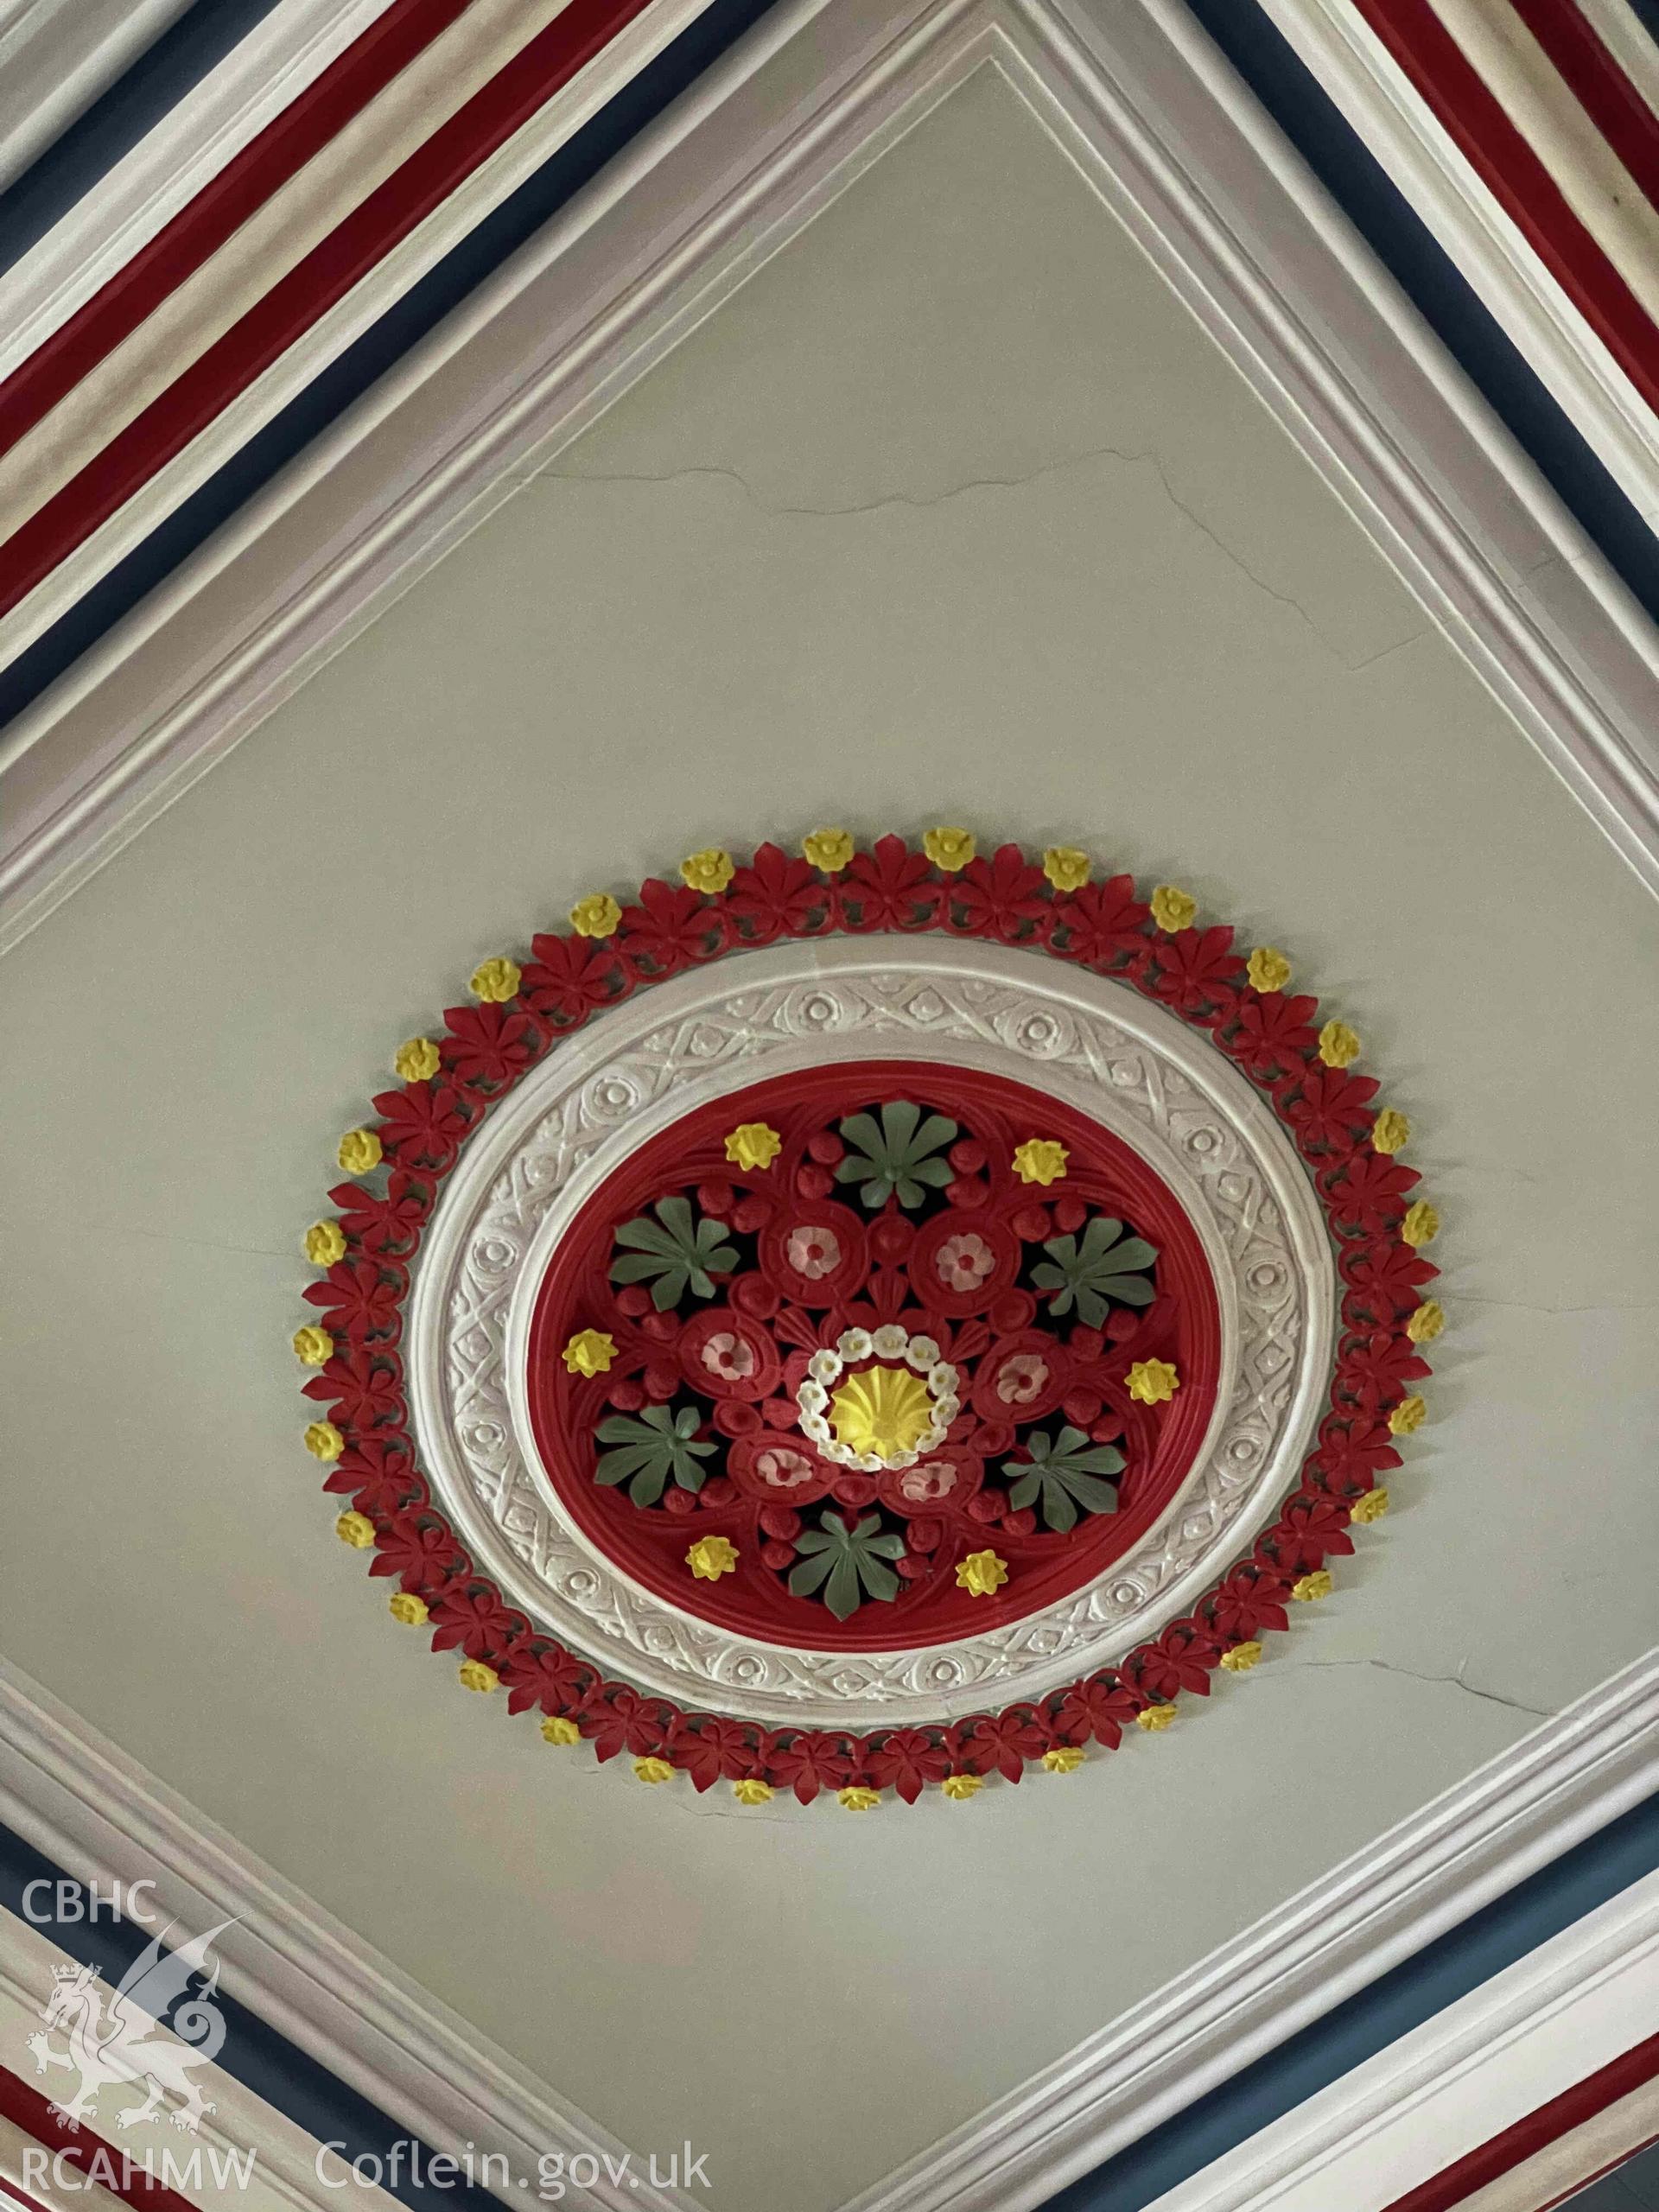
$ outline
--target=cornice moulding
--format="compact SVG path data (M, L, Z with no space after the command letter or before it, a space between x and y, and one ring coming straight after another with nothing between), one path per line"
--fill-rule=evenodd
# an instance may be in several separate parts
M89 7L85 0L5 0L0 6L0 111L8 120L0 135L0 190L9 186L183 13L190 0L127 0L116 8Z
M379 2187L348 2174L333 2157L321 2172L316 2145L307 2132L219 2064L200 2066L207 2112L189 2135L172 2130L162 2110L135 2136L124 2129L121 2113L137 2108L144 2084L109 2085L116 2093L107 2104L100 2095L79 2141L84 2147L152 2162L163 2178L168 2154L186 2165L194 2152L209 2174L215 2158L253 2157L234 2198L241 2212L393 2212L397 2201ZM76 1965L44 1929L8 1914L0 1916L0 2050L4 2066L34 2081L24 2056L28 2034L38 2031L54 1971ZM87 2208L121 2202L90 2180L58 2190L49 2162L42 2183L38 2158L42 2148L51 2161L67 2138L42 2143L0 2119L0 2205L7 2180L23 2187L30 2206L38 2199L53 2212L89 2212ZM70 2094L73 2076L58 2071L42 2083L42 2093ZM162 2026L150 2031L187 2055L192 2049Z
M156 1917L200 1930L233 1916L218 1945L225 1989L327 2070L432 2149L459 2156L467 2144L507 2155L515 2171L533 2173L544 2152L591 2153L601 2159L601 2177L590 2195L607 2212L690 2212L695 2199L679 2190L608 2182L602 2161L621 2159L624 2147L213 1823L9 1664L0 1661L0 1820L68 1873L108 1890L111 1880L155 1879Z
M1610 1679L959 2129L849 2202L843 2212L1027 2212L1637 1803L1659 1785L1659 1649ZM553 2148L620 2152L620 2146L329 1916L14 1669L0 1665L1 1819L54 1862L84 1880L154 1878L158 1910L200 1928L237 1916L221 1942L226 1988L318 2062L437 2149L503 2150L517 2163ZM690 2197L640 2187L615 2196L647 2212L686 2212Z
M1147 2206L1147 2212L1352 2212L1414 2190L1650 2037L1659 2024L1659 1872L1644 1878L1216 2162ZM1513 2212L1544 2200L1517 2191Z
M0 948L19 938L588 424L906 130L979 66L997 66L1142 246L1628 862L1659 889L1659 772L1649 738L1659 690L1650 625L1177 0L1103 8L1097 0L798 0L766 18L466 303L13 728L0 770L11 830L0 855ZM192 468L227 458L248 425L224 417L188 456ZM302 345L281 370L302 378Z
M144 137L98 179L54 226L0 277L0 378L8 375L87 300L110 282L154 236L391 4L391 0L281 0ZM141 50L137 34L147 21L146 45L183 10L180 0L135 3L113 11L133 40L118 65L125 68ZM105 12L78 1L46 0L46 10L83 25ZM8 63L3 28L0 26L0 95L4 92ZM8 143L0 146L0 181L4 181Z
M1360 131L1490 310L1518 344L1643 517L1652 524L1659 516L1659 422L1408 76L1349 0L1261 0L1265 10L1353 126Z
M647 6L375 264L372 272L336 302L215 416L211 425L158 469L0 620L0 665L7 664L44 632L341 353L576 132L702 12L705 0L650 0ZM227 289L239 261L229 250L202 270L191 305L191 327L213 327L222 276ZM359 200L349 164L334 178L327 149L296 181L302 188L314 169L334 194L334 214L343 221ZM470 10L449 31L458 54L473 51L476 26ZM372 105L361 119L365 137L372 141L378 110ZM496 11L483 10L480 24Z
M1659 112L1659 46L1637 16L1629 0L1577 0L1578 9L1630 82L1655 111Z
M842 2212L1027 2212L1128 2146L1648 1796L1659 1783L1659 1649L1606 1681L978 2116L845 2205ZM1242 2198L1173 2197L1170 2212L1239 2212ZM1402 2072L1400 2094L1414 2088L1418 2075Z

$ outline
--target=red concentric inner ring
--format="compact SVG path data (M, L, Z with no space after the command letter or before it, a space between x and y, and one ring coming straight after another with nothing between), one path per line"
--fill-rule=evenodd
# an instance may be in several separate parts
M1221 1355L1220 1305L1198 1234L1173 1192L1135 1151L1084 1113L999 1075L912 1062L870 1060L782 1075L701 1107L639 1147L594 1193L561 1237L539 1287L529 1339L528 1402L540 1460L575 1527L621 1573L667 1603L759 1641L804 1648L880 1650L946 1643L1022 1618L1094 1582L1163 1516L1191 1471L1216 1406ZM842 1361L827 1397L863 1377L909 1421L874 1446L881 1465L848 1466L807 1432L798 1395L815 1354ZM1065 1174L1046 1186L1016 1172L1015 1150L1033 1139L1065 1147ZM875 1346L844 1360L838 1347L884 1328L939 1350L939 1360ZM1007 1582L982 1595L959 1582L962 1560L988 1550L1007 1567ZM728 1137L747 1125L777 1137L776 1157L747 1166L728 1157ZM938 1376L953 1368L957 1409L912 1462L903 1459L910 1431L950 1403ZM1136 1370L1173 1370L1173 1395L1149 1403L1129 1388ZM590 1332L608 1346L593 1375L564 1355ZM695 1574L686 1555L696 1547L716 1572Z

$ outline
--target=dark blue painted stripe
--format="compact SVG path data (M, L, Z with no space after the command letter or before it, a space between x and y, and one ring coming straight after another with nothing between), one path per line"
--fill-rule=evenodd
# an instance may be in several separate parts
M113 84L54 140L0 197L0 271L11 266L188 92L277 3L277 0L195 0ZM81 0L82 5L119 4L119 0Z
M1408 295L1460 366L1536 464L1543 476L1651 616L1659 620L1659 541L1405 198L1255 0L1184 0L1187 6Z
M1049 2212L1136 2212L1302 2103L1659 1866L1659 1796L1629 1812L1306 2029L1053 2198Z
M302 392L0 676L0 728L9 722L217 530L532 235L768 10L772 0L713 0L713 3L560 149Z
M225 2020L226 2036L217 2063L224 2070L323 2143L340 2142L346 2164L363 2155L389 2159L393 2144L410 2140L406 2131L222 1990L214 1998ZM99 1920L29 1919L47 1938L81 1964L92 1965L112 1988L159 1930L111 1917L105 1901ZM24 1891L36 1880L56 1884L69 1878L16 1834L0 1826L0 1909L22 1919ZM413 2187L406 2178L384 2184L414 2212L501 2212L497 2196L479 2187ZM0 2053L0 2064L31 2080L23 2052ZM84 1903L86 1894L79 1884L70 1885ZM422 2153L427 2160L437 2154L423 2143ZM48 1900L37 1891L33 1901L38 1908ZM338 2179L337 2169L330 2163L327 2173ZM534 2202L533 2190L520 2195Z

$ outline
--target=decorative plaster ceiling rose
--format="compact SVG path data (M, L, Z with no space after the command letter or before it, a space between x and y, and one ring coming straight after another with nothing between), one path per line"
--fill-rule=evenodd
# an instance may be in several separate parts
M1335 1275L1316 1200L1282 1129L1250 1084L1173 1014L1113 982L1065 969L1019 948L885 935L736 953L619 1007L549 1057L470 1145L444 1191L416 1274L409 1328L411 1396L421 1459L456 1531L512 1602L579 1648L603 1649L642 1686L759 1719L848 1726L964 1710L990 1695L1032 1697L1116 1659L1177 1613L1226 1555L1249 1541L1294 1478L1329 1381ZM1225 1383L1186 1481L1143 1540L1087 1591L1068 1593L1039 1613L936 1646L852 1652L721 1630L662 1599L582 1531L537 1450L528 1402L529 1336L538 1286L569 1226L620 1166L701 1108L749 1088L758 1075L898 1059L938 1069L939 1096L950 1096L950 1071L978 1071L1042 1088L1121 1140L1167 1185L1201 1245L1218 1301Z
M317 1321L296 1336L309 1397L332 1408L305 1439L349 1505L336 1529L396 1583L390 1610L461 1657L462 1685L540 1710L546 1740L632 1754L640 1780L730 1781L741 1803L832 1788L850 1810L935 1783L958 1798L1033 1761L1064 1774L1132 1723L1156 1733L1218 1667L1249 1669L1292 1600L1324 1597L1356 1523L1386 1510L1377 1478L1423 1417L1421 1347L1442 1325L1422 1248L1440 1224L1397 1154L1409 1126L1357 1073L1355 1031L1289 990L1290 963L1267 946L1242 959L1184 891L1096 881L1084 852L978 854L970 832L937 829L917 854L890 836L864 853L841 830L809 836L798 861L766 845L745 866L710 849L627 905L594 893L519 963L486 959L442 1039L408 1039L372 1122L340 1140L340 1214L307 1232Z

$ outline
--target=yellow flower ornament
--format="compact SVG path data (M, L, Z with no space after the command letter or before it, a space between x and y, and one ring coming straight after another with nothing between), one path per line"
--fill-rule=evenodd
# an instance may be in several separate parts
M1318 1044L1319 1057L1325 1065L1338 1069L1346 1068L1358 1057L1361 1051L1361 1041L1357 1033L1346 1024L1335 1019L1326 1021L1319 1032Z
M1433 1341L1441 1334L1445 1325L1445 1313L1438 1300L1430 1299L1420 1304L1406 1323L1406 1335L1414 1344Z
M733 1795L740 1805L753 1807L772 1802L775 1793L772 1786L760 1777L739 1777L733 1783Z
M315 1458L326 1464L339 1459L345 1447L344 1433L331 1421L324 1421L310 1424L304 1432L305 1447Z
M701 1538L691 1546L684 1557L695 1578L715 1582L723 1574L734 1571L740 1554L737 1548L724 1535L710 1535Z
M388 1609L393 1619L402 1625L414 1627L423 1626L429 1618L429 1608L426 1601L416 1593L399 1590L393 1593L388 1602Z
M1351 1508L1350 1518L1351 1522L1363 1525L1374 1523L1387 1515L1389 1505L1389 1496L1386 1488L1378 1488L1355 1499Z
M293 1351L303 1365L321 1368L332 1357L334 1347L333 1336L326 1330L315 1325L308 1325L297 1330L292 1340Z
M1163 1703L1147 1707L1138 1712L1135 1717L1137 1725L1144 1731L1149 1733L1164 1732L1173 1726L1179 1716L1179 1708L1174 1703Z
M305 1255L312 1265L327 1268L344 1257L347 1249L347 1242L339 1223L334 1220L319 1221L307 1231L304 1240Z
M945 1776L940 1784L942 1794L947 1798L955 1802L965 1802L976 1796L983 1786L983 1777L967 1772L956 1772Z
M803 856L810 865L828 874L836 874L845 869L853 859L855 849L853 836L842 828L829 828L816 831L804 838L802 847Z
M633 1773L640 1782L653 1785L660 1784L671 1779L676 1770L667 1760L655 1757L640 1757L633 1762Z
M1188 893L1173 885L1160 885L1154 889L1150 902L1150 909L1156 926L1166 934L1175 934L1190 927L1197 916L1197 902Z
M880 1792L864 1785L850 1785L837 1791L838 1802L843 1809L856 1812L867 1812L876 1808L880 1802Z
M1091 864L1088 854L1077 849L1055 847L1046 849L1043 861L1043 873L1051 885L1060 893L1072 893L1086 886L1090 878Z
M690 889L713 896L725 890L735 872L732 856L721 849L706 849L688 856L682 863L680 871L683 881Z
M336 1536L352 1548L363 1549L370 1548L374 1543L375 1528L372 1520L360 1512L348 1510L339 1515L334 1524Z
M966 1555L958 1564L956 1570L956 1585L975 1596L991 1596L1010 1580L1007 1562L989 1548Z
M1426 1402L1421 1396L1414 1394L1404 1398L1391 1410L1389 1421L1389 1432L1395 1435L1413 1433L1421 1426L1427 1415Z
M337 1151L338 1165L349 1175L362 1175L370 1173L380 1164L383 1155L381 1140L376 1132L367 1128L358 1128L346 1133L340 1141Z
M1240 1672L1251 1670L1262 1661L1265 1649L1259 1640L1249 1639L1231 1646L1222 1654L1221 1665L1230 1672Z
M1029 1139L1016 1147L1012 1158L1014 1168L1023 1182L1047 1186L1065 1177L1069 1155L1068 1148L1058 1141L1047 1139Z
M1042 1755L1041 1764L1049 1772L1065 1774L1075 1772L1084 1763L1086 1755L1081 1747L1073 1745L1058 1745L1051 1748Z
M567 1372L591 1378L607 1373L617 1354L615 1342L610 1333L588 1328L574 1335L565 1345L561 1356Z
M1430 1242L1438 1233L1441 1223L1436 1209L1427 1200L1418 1200L1408 1209L1401 1224L1401 1235L1403 1241L1414 1249Z
M468 1659L462 1662L458 1670L458 1680L462 1687L472 1693L484 1694L493 1692L499 1686L500 1678L497 1671L486 1662Z
M474 995L485 1003L506 1003L518 995L522 981L522 972L518 964L506 957L493 957L481 963L470 979L469 987Z
M747 1122L741 1125L725 1135L724 1147L727 1160L744 1171L754 1172L768 1168L782 1149L781 1135L764 1122Z
M582 898L569 911L569 921L575 932L584 938L601 939L613 937L621 924L622 910L618 901L609 893L597 893Z
M1410 1139L1411 1125L1408 1116L1397 1110L1390 1108L1382 1109L1376 1116L1371 1133L1372 1147L1379 1154L1392 1155L1400 1151Z
M1290 1594L1294 1600L1304 1603L1313 1603L1321 1601L1331 1594L1335 1584L1329 1571L1322 1568L1305 1574L1294 1583Z
M972 833L961 827L943 825L933 828L925 833L923 842L926 857L944 873L956 873L966 867L976 855L976 842Z
M394 1058L394 1071L405 1084L430 1080L438 1074L442 1063L441 1051L435 1041L424 1036L417 1036L406 1040L398 1049Z
M541 1725L541 1733L544 1741L556 1747L569 1747L581 1741L581 1729L575 1720L562 1715L550 1715L544 1718Z
M1257 993L1265 995L1282 992L1291 980L1293 966L1282 952L1273 947L1257 947L1249 956L1246 969L1248 982Z
M1154 1358L1133 1363L1125 1379L1129 1395L1139 1402L1150 1406L1169 1402L1179 1386L1179 1377L1174 1364L1160 1359Z

